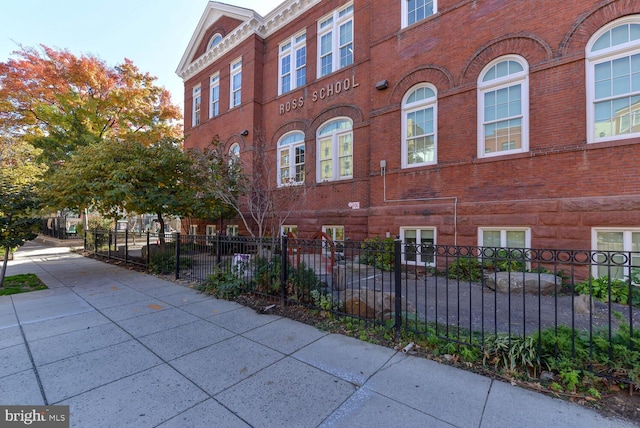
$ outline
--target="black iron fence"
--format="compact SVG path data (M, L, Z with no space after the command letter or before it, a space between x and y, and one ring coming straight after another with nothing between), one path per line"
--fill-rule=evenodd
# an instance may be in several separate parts
M640 253L539 249L522 249L450 246L408 243L390 239L335 243L325 239L257 238L144 233L93 231L86 234L85 249L98 255L137 264L154 273L197 282L214 295L226 298L249 292L275 299L283 304L298 304L339 316L347 316L446 341L454 345L479 349L487 358L500 356L500 349L521 349L520 353L506 352L505 363L526 365L526 352L543 359L537 363L553 368L553 359L586 361L585 369L601 375L638 385L640 377L640 287Z
M61 217L49 217L41 219L41 228L40 233L47 236L50 236L57 239L70 239L78 237L78 225L81 219L75 218L68 218L63 216Z

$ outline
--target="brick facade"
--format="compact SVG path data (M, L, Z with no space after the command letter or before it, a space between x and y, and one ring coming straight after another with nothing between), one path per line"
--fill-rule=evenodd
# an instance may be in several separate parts
M287 1L265 17L234 15L235 9L211 1L177 71L185 80L185 134L187 147L205 147L216 134L228 145L239 142L243 162L252 165L252 147L263 145L268 163L276 166L278 138L295 129L305 134L306 200L285 222L298 226L299 236L309 237L326 225L341 225L350 239L399 234L401 227L435 227L439 244L477 245L479 227L528 228L534 248L592 248L592 227L640 228L640 176L636 173L640 150L640 137L587 144L587 101L585 52L589 41L600 28L619 18L640 13L640 1L565 0L561 2L473 0L437 0L437 13L403 29L400 2L354 0L353 64L317 79L318 20L348 3L343 0ZM487 64L505 55L518 55L528 63L529 149L521 153L478 157L478 80ZM437 88L437 162L433 165L402 168L402 99L414 85L427 82ZM353 179L321 182L316 179L317 130L329 120L342 117L353 120ZM278 96L278 45L302 30L306 30L306 84ZM242 56L242 105L229 110L229 63ZM220 71L220 115L208 120L209 76ZM201 125L191 127L192 88L200 83L203 92ZM207 59L206 45L215 32L234 42ZM376 82L387 80L388 88L376 89ZM239 135L246 128L249 136Z

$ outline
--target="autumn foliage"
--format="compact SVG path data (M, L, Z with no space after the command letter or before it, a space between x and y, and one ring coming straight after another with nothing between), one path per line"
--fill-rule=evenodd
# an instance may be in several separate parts
M56 50L43 45L38 48L23 47L13 53L14 57L0 64L0 130L26 140L37 148L41 148L48 164L66 160L77 147L90 145L105 139L114 140L134 139L141 144L148 145L166 138L180 138L182 133L180 124L181 113L179 107L173 105L168 91L154 84L156 78L142 72L129 60L111 68L103 60L91 55L76 56L66 50Z

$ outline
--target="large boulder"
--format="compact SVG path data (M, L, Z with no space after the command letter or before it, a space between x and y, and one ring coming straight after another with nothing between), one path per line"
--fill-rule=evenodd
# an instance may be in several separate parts
M393 293L363 289L350 289L340 293L340 300L344 306L344 311L348 314L362 318L375 320L386 319L390 319L395 310L395 296ZM411 313L416 312L415 308L411 304L407 305L407 303L403 298L402 303L402 311Z
M484 276L484 282L487 287L502 293L520 293L523 291L529 294L537 294L548 295L553 294L559 291L562 284L562 279L558 276L547 273L523 272L497 272Z

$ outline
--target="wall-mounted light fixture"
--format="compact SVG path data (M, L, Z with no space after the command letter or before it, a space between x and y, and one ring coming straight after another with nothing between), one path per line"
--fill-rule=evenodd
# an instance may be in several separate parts
M242 131L240 135L243 136L247 136L249 135L249 131L245 129L245 130Z
M385 78L385 80L378 81L375 86L376 89L379 90L383 90L387 88L388 88L388 82Z

